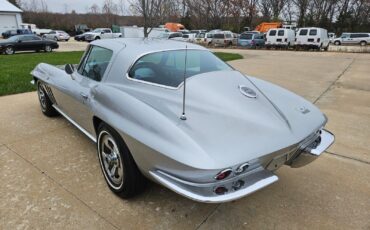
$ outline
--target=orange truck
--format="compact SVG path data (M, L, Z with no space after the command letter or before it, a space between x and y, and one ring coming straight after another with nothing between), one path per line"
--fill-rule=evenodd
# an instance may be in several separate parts
M178 32L180 30L184 30L185 28L182 24L178 23L166 23L164 27L171 31L172 32Z
M255 28L255 30L260 32L261 33L266 33L269 29L278 28L282 28L282 23L280 22L264 22L260 24Z

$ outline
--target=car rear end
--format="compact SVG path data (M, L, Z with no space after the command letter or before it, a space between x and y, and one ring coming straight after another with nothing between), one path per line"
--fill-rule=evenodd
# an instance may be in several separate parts
M320 48L322 43L323 43L323 40L321 36L324 31L319 28L304 28L299 31L299 35L297 37L296 45L300 46L306 49L308 49L312 48L316 49Z
M212 44L212 42L214 34L212 33L206 33L205 36L204 40L204 44L208 46Z
M63 40L68 41L70 38L69 34L65 33L67 32L62 31L58 31L57 33L58 37L58 40Z
M215 33L213 36L212 41L213 42L211 42L213 46L225 46L226 39L226 35L223 33Z
M241 34L238 40L238 46L247 48L251 48L255 47L254 34L250 33L244 33L242 34Z

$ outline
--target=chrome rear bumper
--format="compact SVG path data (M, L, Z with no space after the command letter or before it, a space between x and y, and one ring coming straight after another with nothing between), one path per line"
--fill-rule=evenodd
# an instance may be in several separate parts
M310 163L316 159L327 149L334 143L335 137L332 133L328 131L323 129L320 135L316 140L306 147L301 151L290 159L286 164L291 166L293 168L298 168L306 165Z
M241 198L259 190L277 181L278 177L271 172L260 167L250 171L247 175L242 175L237 178L233 178L220 182L210 183L206 183L202 184L185 181L167 174L161 171L150 171L150 174L157 182L181 195L193 200L200 202L211 203L218 203L227 202ZM218 195L214 193L214 189L218 187L218 186L222 186L228 189L228 192L222 195ZM243 181L243 186L236 189L234 186L236 181Z
M273 159L271 161L266 167L261 166L261 165L247 172L221 181L217 181L209 183L199 183L187 181L173 176L160 170L154 170L149 172L150 176L157 182L179 194L186 197L199 202L212 203L218 203L227 202L241 198L259 190L277 181L278 177L273 172L285 163L293 168L297 168L306 165L319 157L334 141L334 135L328 131L324 130L321 130L312 135L306 140L301 143L293 152L284 154ZM216 188L221 187L227 189L224 194L216 194Z

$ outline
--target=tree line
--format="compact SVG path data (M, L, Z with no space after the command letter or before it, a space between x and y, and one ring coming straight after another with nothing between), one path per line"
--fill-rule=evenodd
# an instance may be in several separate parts
M114 0L105 0L101 6L94 4L86 8L86 12L82 14L66 8L64 13L53 13L49 11L45 0L10 0L24 10L23 17L24 21L34 23L40 27L64 29L70 31L75 24L86 24L91 27L109 27L113 24L122 25L135 25L148 27L148 33L150 27L156 27L167 22L179 22L189 29L223 29L241 32L245 26L253 29L261 22L279 21L289 23L297 23L298 27L313 26L322 27L338 34L342 32L370 32L370 0Z

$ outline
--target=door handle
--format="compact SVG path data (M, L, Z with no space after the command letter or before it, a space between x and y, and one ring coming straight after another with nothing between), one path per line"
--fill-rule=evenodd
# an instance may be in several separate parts
M80 95L81 95L83 99L87 100L88 99L88 95L84 94L85 93L80 93Z

